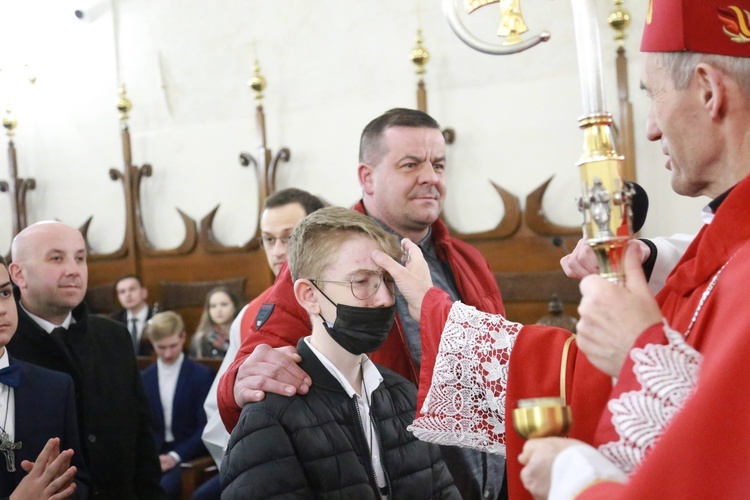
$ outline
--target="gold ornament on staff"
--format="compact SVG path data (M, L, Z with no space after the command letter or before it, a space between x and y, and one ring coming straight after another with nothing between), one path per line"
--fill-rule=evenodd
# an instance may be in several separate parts
M584 114L578 121L584 135L582 156L577 163L580 173L582 196L579 200L579 209L583 214L583 237L596 253L601 275L612 282L624 284L623 255L628 242L632 239L632 199L635 193L633 188L621 178L625 158L617 152L614 136L613 117L605 110L599 33L594 0L572 0L580 78L584 108Z

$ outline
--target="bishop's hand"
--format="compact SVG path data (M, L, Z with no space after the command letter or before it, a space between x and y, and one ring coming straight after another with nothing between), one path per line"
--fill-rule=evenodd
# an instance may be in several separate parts
M577 342L580 349L595 366L603 372L613 377L618 375L631 348L640 334L649 327L662 321L661 311L649 288L641 266L641 253L636 245L631 242L625 252L624 267L626 278L625 286L616 285L597 275L586 276L580 283L582 299L578 309L580 319L577 324Z

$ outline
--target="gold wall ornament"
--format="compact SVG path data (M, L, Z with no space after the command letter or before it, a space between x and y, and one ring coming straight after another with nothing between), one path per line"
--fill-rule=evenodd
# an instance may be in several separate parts
M526 40L521 39L521 34L526 33L528 29L521 13L520 0L465 0L465 10L469 14L484 6L494 3L500 3L501 15L500 24L497 35L506 39L501 45L488 43L481 40L474 35L466 28L459 15L460 8L457 4L458 0L443 0L442 5L444 13L452 30L466 44L478 51L493 55L507 55L517 53L528 49L542 42L549 40L550 32L544 31Z
M260 71L260 67L257 59L253 66L253 77L249 80L248 80L247 84L255 93L255 100L260 107L263 96L263 92L266 87L266 82L265 78L261 75Z
M6 113L2 120L2 124L6 131L6 135L9 137L13 137L16 133L14 131L17 125L17 121L14 116L11 109L6 109Z
M630 13L622 7L624 0L614 0L615 10L611 12L607 19L609 25L614 31L613 37L617 44L616 69L619 112L619 121L617 129L618 146L624 157L622 177L631 181L636 181L635 146L633 108L629 98L628 62L624 45L624 41L627 37L626 31L630 24Z
M430 55L427 49L423 45L423 38L421 29L417 29L417 34L415 39L416 45L412 50L409 57L416 67L416 75L422 75L426 73L425 65L429 61Z
M426 73L426 65L430 57L429 53L423 45L422 29L418 29L415 40L416 44L415 48L410 53L410 60L415 64L416 68L415 72L419 77L417 88L417 109L427 114L427 100L426 89L424 79L422 76Z
M116 107L119 113L119 118L121 122L126 122L129 118L129 113L132 108L132 103L127 96L127 92L124 83L118 90L118 98L116 102Z
M426 72L426 65L430 58L429 51L423 46L423 38L421 29L418 29L415 39L416 45L411 51L409 57L416 67L415 72L419 77L417 85L417 110L428 113L427 100L427 94L426 85L423 76ZM456 133L454 129L447 127L441 131L447 145L448 144L453 144L456 137Z
M626 29L630 26L631 17L629 11L621 7L623 6L624 0L614 0L615 8L607 17L607 21L611 28L615 31L614 38L620 48L622 47L627 36Z

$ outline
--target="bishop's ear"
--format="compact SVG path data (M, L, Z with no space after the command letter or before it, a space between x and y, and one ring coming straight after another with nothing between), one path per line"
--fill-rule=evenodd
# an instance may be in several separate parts
M694 77L697 83L701 104L709 113L712 119L718 119L722 117L724 112L723 108L727 90L726 85L727 83L725 75L714 67L708 64L701 63L696 66Z
M310 315L317 315L320 313L320 309L317 298L314 293L314 286L309 280L300 278L294 282L294 293L297 301Z

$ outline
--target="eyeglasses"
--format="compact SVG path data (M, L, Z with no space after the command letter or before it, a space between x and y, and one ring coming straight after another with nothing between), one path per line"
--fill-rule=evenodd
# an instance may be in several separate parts
M288 246L290 240L290 236L285 236L278 238L271 236L262 236L258 238L261 245L266 249L273 249L278 241L284 246Z
M366 270L355 273L350 280L346 281L311 279L309 280L314 283L324 283L349 284L354 297L360 300L366 300L373 296L378 290L382 282L391 294L395 296L395 283L392 277L388 273Z

